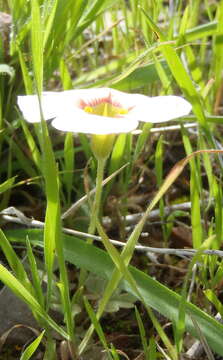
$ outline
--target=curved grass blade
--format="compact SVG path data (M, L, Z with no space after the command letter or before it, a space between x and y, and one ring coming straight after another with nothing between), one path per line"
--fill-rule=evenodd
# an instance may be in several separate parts
M38 347L43 337L45 331L43 331L31 344L27 347L20 358L20 360L29 360L34 353Z
M11 268L15 274L16 276L24 285L25 286L30 288L31 285L23 265L21 261L12 247L10 243L6 237L1 229L0 230L0 247L4 254Z
M8 287L14 292L14 294L24 301L30 308L33 312L35 312L55 330L64 337L64 338L69 339L69 338L68 334L53 321L49 316L42 308L40 305L32 295L16 277L7 270L4 266L0 264L0 280Z
M109 346L108 346L106 338L102 328L94 312L94 311L91 306L86 297L84 297L84 304L88 314L95 329L101 342L103 346L107 352L107 353L110 358L109 353Z
M153 21L149 15L142 9L142 12L147 20L148 23L151 28L157 35L160 40L158 47L167 62L170 69L176 81L189 101L190 101L193 107L194 114L197 116L198 121L204 130L206 135L209 140L211 144L215 144L207 125L207 121L204 113L200 95L196 89L190 77L182 63L175 49L171 45L166 42L166 38L157 25Z
M16 176L10 178L4 182L0 184L0 194L1 194L6 191L12 187L15 181L16 177Z

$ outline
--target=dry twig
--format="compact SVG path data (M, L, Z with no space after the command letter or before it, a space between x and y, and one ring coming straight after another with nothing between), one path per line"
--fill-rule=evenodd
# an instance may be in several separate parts
M22 212L17 209L13 207L10 207L0 212L0 214L4 220L8 222L12 222L25 225L31 228L43 228L45 223L34 219L31 219L25 216ZM135 246L135 250L142 252L147 252L165 255L166 254L173 255L181 257L193 257L197 252L197 250L191 249L184 249L162 248L157 248L145 246L139 244ZM90 234L63 227L62 229L64 233L84 238L91 238L97 241L101 241L101 237L94 235L90 235ZM208 249L203 251L203 254L208 255L214 255L223 258L223 251L219 250L214 250ZM113 239L109 239L113 244L120 247L124 247L125 243Z

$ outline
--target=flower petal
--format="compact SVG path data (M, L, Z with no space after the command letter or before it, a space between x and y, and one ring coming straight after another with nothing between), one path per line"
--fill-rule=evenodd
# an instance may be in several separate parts
M63 101L68 104L72 104L75 107L82 109L86 106L93 106L97 105L102 102L110 102L114 105L117 105L121 107L126 107L125 104L129 98L128 104L129 106L130 102L129 97L133 95L126 93L122 92L109 88L92 88L90 89L68 90L61 93L63 97Z
M133 107L131 111L129 112L128 116L130 116L144 122L156 123L165 122L186 115L190 112L192 107L191 104L181 97L177 96L171 96L173 95L166 96L148 97L143 95L135 94L134 97L134 103L132 100Z
M69 108L71 107L80 109L88 105L97 104L100 100L111 98L113 104L119 106L124 109L129 110L129 113L122 117L134 118L140 121L155 123L164 122L186 115L191 111L191 104L182 97L172 95L164 96L150 97L139 94L131 94L108 88L97 88L93 89L69 90L63 92L63 96L64 106L66 102L65 108Z
M138 121L133 118L114 118L101 116L90 114L80 110L76 110L72 112L67 112L62 115L55 118L52 122L52 126L59 130L72 132L77 133L82 133L103 135L110 134L126 133L131 131L135 129L138 125Z
M61 130L67 131L91 133L104 134L126 132L136 129L137 121L151 122L152 123L164 122L186 115L190 112L191 106L186 100L181 97L171 95L167 96L150 97L138 94L131 94L108 88L96 88L92 89L83 89L71 90L60 92L46 92L42 94L42 103L43 115L46 120L57 117L53 125ZM22 112L25 119L29 122L40 122L40 116L38 99L36 95L18 96L18 104ZM86 113L82 110L87 106L94 107L102 102L108 102L126 111L126 113L115 118L104 117Z
M24 96L18 96L17 102L20 109L23 114L23 116L26 120L27 121L31 123L40 122L41 120L39 107L39 103L37 95L28 95ZM54 92L44 92L46 93L42 93L41 103L43 112L44 119L47 120L51 119L57 116L58 112L61 112L60 108L62 105L59 99L60 93Z

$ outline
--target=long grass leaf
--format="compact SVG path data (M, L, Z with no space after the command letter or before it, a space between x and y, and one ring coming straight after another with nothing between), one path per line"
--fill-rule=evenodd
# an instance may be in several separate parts
M0 280L8 287L14 292L14 294L24 301L30 308L34 313L36 312L43 320L47 321L48 324L55 330L65 338L67 339L69 338L65 331L56 324L46 313L42 308L35 298L32 295L22 284L19 280L12 275L4 266L0 264Z
M24 286L31 288L30 285L31 285L23 265L13 248L1 229L0 230L0 246L11 268L18 279L19 280L24 284Z
M1 194L6 191L12 187L15 181L16 177L16 176L13 177L8 179L4 182L0 184L0 194Z
M45 332L44 330L31 344L27 347L20 358L20 360L29 360L34 353L37 349L42 340L43 336Z

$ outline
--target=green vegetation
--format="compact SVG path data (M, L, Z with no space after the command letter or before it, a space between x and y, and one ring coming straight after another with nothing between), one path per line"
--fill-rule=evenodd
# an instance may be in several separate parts
M29 306L41 332L21 351L20 359L34 358L37 353L44 359L83 359L91 357L99 346L101 359L180 359L198 338L204 349L200 359L212 359L214 353L223 356L223 325L216 318L217 313L223 316L221 285L223 272L222 253L223 227L222 186L223 164L222 160L223 86L222 78L223 60L223 1L195 0L183 1L138 0L0 0L0 177L0 280ZM41 92L105 87L129 93L138 93L150 96L177 95L185 98L192 106L192 113L164 124L140 123L137 130L114 135L93 135L93 152L89 135L58 131L45 118ZM38 94L41 122L28 125L17 106L17 95ZM107 116L109 111L116 117L120 109L98 104L95 108ZM125 339L127 344L134 334L135 339L128 348L122 341L116 343L114 334ZM51 309L62 315L63 320L55 320ZM86 113L92 113L92 107L85 104ZM123 242L117 246L109 238ZM64 105L65 118L68 111L66 101Z

